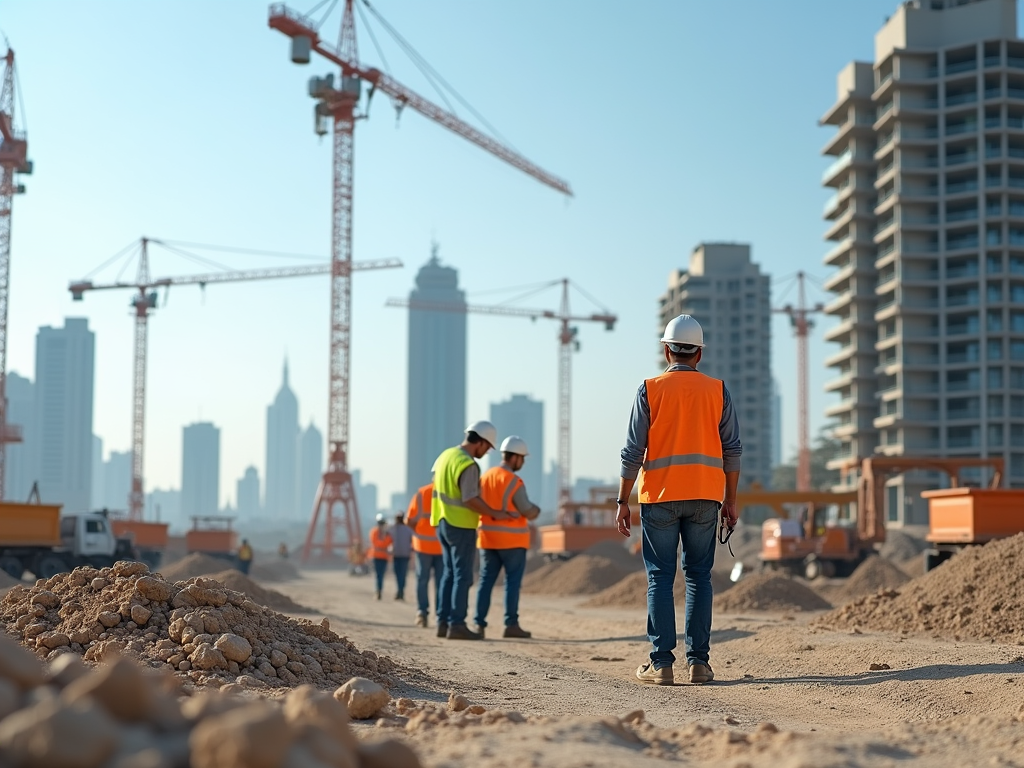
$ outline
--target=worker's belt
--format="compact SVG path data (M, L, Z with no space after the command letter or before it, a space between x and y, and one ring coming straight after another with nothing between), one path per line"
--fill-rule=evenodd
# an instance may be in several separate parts
M666 468L672 466L701 465L716 468L724 468L724 463L722 458L698 453L693 454L675 455L660 458L650 461L644 463L643 467L645 471L652 471Z
M509 533L527 532L529 528L525 525L507 525L493 524L491 525L480 525L477 530L486 532Z
M455 499L440 492L435 489L434 493L434 497L440 500L445 505L466 509L470 509L461 499Z

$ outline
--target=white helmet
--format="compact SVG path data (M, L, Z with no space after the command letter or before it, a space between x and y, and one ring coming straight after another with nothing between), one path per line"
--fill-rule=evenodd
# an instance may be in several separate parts
M500 449L501 453L511 453L520 455L524 457L528 455L527 444L523 439L514 435L506 438L502 443Z
M498 444L498 435L496 427L490 422L485 420L481 420L470 424L466 428L465 433L474 432L489 443L490 447L493 448Z
M704 348L704 343L702 327L691 315L683 314L673 318L667 325L661 343L668 345L671 351L677 354L682 353L693 353L698 348Z
M376 521L378 524L383 523L387 522L386 521L385 515L382 513L378 513L376 516Z

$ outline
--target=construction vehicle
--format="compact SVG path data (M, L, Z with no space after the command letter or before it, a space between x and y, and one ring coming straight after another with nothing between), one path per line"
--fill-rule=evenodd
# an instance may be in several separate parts
M0 502L0 570L19 580L25 571L31 571L37 578L45 579L80 566L88 565L98 568L111 566L119 560L137 560L130 539L116 537L107 515L100 513L61 516L61 505L30 503Z
M929 532L926 539L933 545L924 554L924 570L928 572L967 547L984 544L995 539L1012 536L1024 531L1024 490L989 488L954 487L946 489L926 491L921 494L929 503Z
M233 529L233 516L192 516L192 528L186 532L186 548L188 554L201 553L224 559L234 559L237 546L237 534Z
M162 558L168 546L169 538L167 523L147 522L139 520L121 519L110 519L114 535L118 538L130 540L139 559L153 569L159 566Z
M850 461L842 468L845 473L859 466L860 474L855 498L836 499L836 505L856 500L856 519L840 519L829 514L829 507L817 503L805 505L798 520L786 517L767 519L762 526L762 549L760 557L763 567L801 574L810 581L819 577L847 576L885 540L885 483L890 476L912 470L936 471L945 474L954 489L962 486L960 474L963 469L971 467L986 467L993 470L991 488L998 488L1003 472L1003 460L999 458L951 458L870 456L860 462Z

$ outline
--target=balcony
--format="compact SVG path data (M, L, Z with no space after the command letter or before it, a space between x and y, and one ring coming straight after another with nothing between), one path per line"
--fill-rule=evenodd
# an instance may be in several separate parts
M947 223L962 221L968 221L977 220L978 216L978 212L977 209L969 209L971 210L947 211L946 216Z
M979 242L979 238L977 234L957 236L947 236L946 245L947 250L957 250L978 248Z
M976 163L978 159L978 154L975 152L963 152L965 153L950 154L946 156L945 163L947 167L970 163Z
M1013 68L1024 69L1024 58L1009 56L1007 58L1007 66Z
M945 132L947 136L952 136L976 131L978 126L977 121L965 121L967 122L955 123L947 125Z
M960 93L946 97L946 106L949 107L965 104L973 103L977 101L977 92L972 91L970 92Z
M1007 97L1013 99L1024 99L1024 89L1012 87L1008 87L1006 91Z
M975 179L970 181L965 181L946 184L946 190L948 194L954 194L966 192L978 191L978 183Z
M947 76L964 72L973 71L977 69L977 61L973 59L971 60L952 63L948 63L945 68L945 73Z

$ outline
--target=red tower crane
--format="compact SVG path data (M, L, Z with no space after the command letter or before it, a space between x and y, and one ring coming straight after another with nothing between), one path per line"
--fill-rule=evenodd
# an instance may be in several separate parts
M558 386L559 417L558 442L558 485L560 506L571 499L571 415L572 353L579 350L578 328L571 323L580 322L594 322L603 323L608 331L613 330L618 317L606 311L587 315L575 315L571 314L569 289L572 284L567 278L547 284L551 286L561 285L562 289L560 307L558 311L504 306L487 306L418 301L394 298L387 301L385 305L393 307L404 307L417 310L497 315L528 318L534 320L540 318L557 320L561 324L557 337L559 345Z
M6 461L6 444L21 442L21 428L7 423L6 374L8 309L10 270L10 254L13 195L25 192L24 186L17 181L17 174L30 175L34 166L27 156L28 146L26 135L16 129L15 117L16 93L15 53L8 47L4 60L5 65L0 93L0 500L4 497Z
M806 274L800 270L796 275L798 290L797 307L788 304L772 311L789 316L797 342L798 404L798 460L796 476L796 491L811 491L811 455L809 429L809 389L808 344L809 333L813 325L811 315L824 312L824 305L819 303L810 308L806 305L805 282Z
M198 285L204 289L207 284L252 281L327 274L332 272L332 265L328 263L291 267L219 272L207 274L151 279L149 267L149 243L162 244L159 240L143 237L140 241L138 268L135 282L118 282L97 285L87 280L73 282L68 286L74 301L82 301L86 292L95 290L132 289L137 291L131 302L135 320L133 378L132 441L131 445L132 467L132 484L128 501L129 519L135 521L143 520L144 500L144 454L146 375L148 348L148 319L150 312L157 307L157 289L178 285ZM351 270L369 270L402 267L401 261L392 259L351 263L345 266Z
M282 4L270 5L269 26L292 38L292 62L308 64L314 51L340 68L339 88L335 88L333 75L309 80L310 95L316 98L316 133L325 134L327 117L334 121L333 167L332 262L335 266L332 279L328 437L330 462L319 487L302 557L307 561L316 549L327 558L359 541L361 537L356 497L348 468L350 392L351 281L345 266L352 258L353 172L353 146L355 119L366 116L355 113L363 82L369 83L371 96L376 90L386 93L399 111L407 106L558 191L571 196L570 185L373 67L365 67L359 62L352 0L345 0L339 43L335 48L321 39L315 22ZM318 544L315 540L323 514L324 539ZM338 535L343 528L348 541ZM343 510L340 516L334 512L339 507Z

